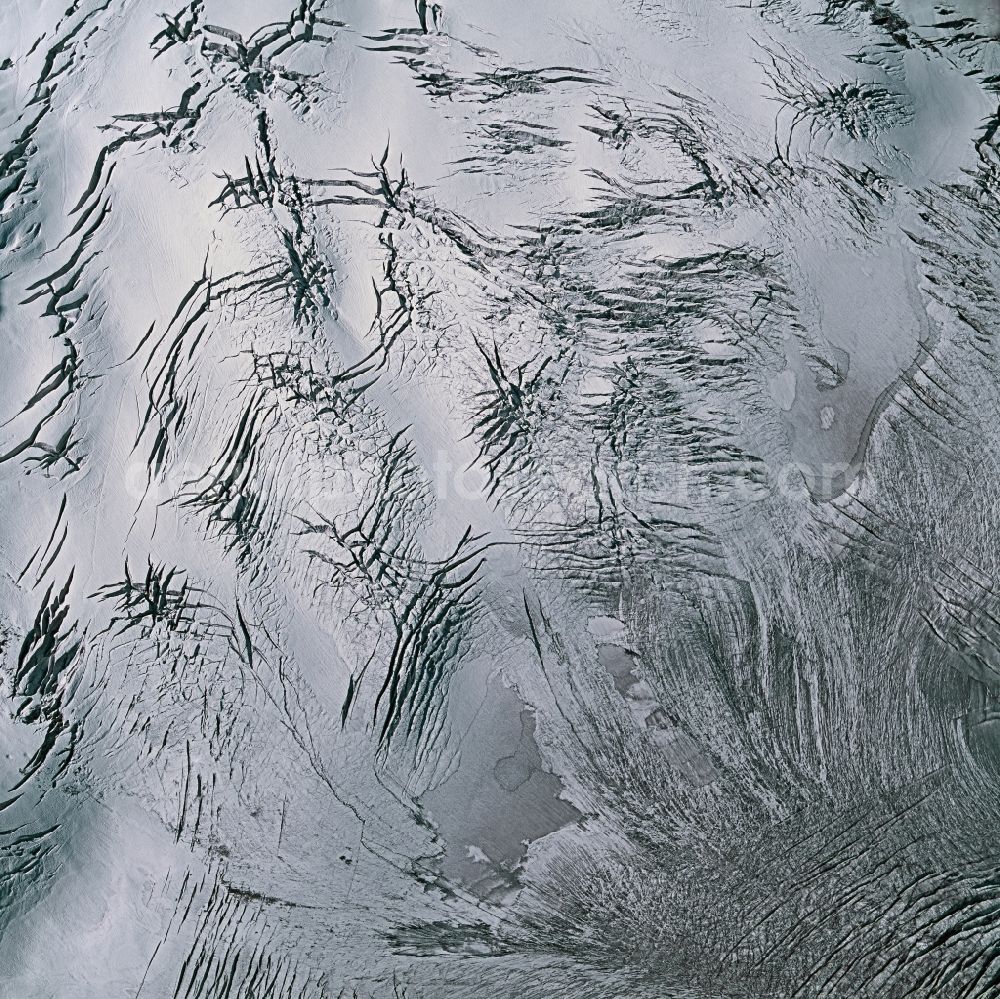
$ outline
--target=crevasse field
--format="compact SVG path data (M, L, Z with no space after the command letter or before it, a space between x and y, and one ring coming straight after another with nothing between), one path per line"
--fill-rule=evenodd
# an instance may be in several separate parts
M1000 988L1000 2L905 0L192 0L2 0L0 21L0 999L991 999Z

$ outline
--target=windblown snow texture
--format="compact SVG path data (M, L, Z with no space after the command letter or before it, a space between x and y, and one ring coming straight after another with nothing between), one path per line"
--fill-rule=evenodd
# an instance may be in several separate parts
M161 0L5 0L0 7L0 991L1 999L710 999L981 999L1000 996L1000 12L995 0L445 0L198 0L167 10Z

